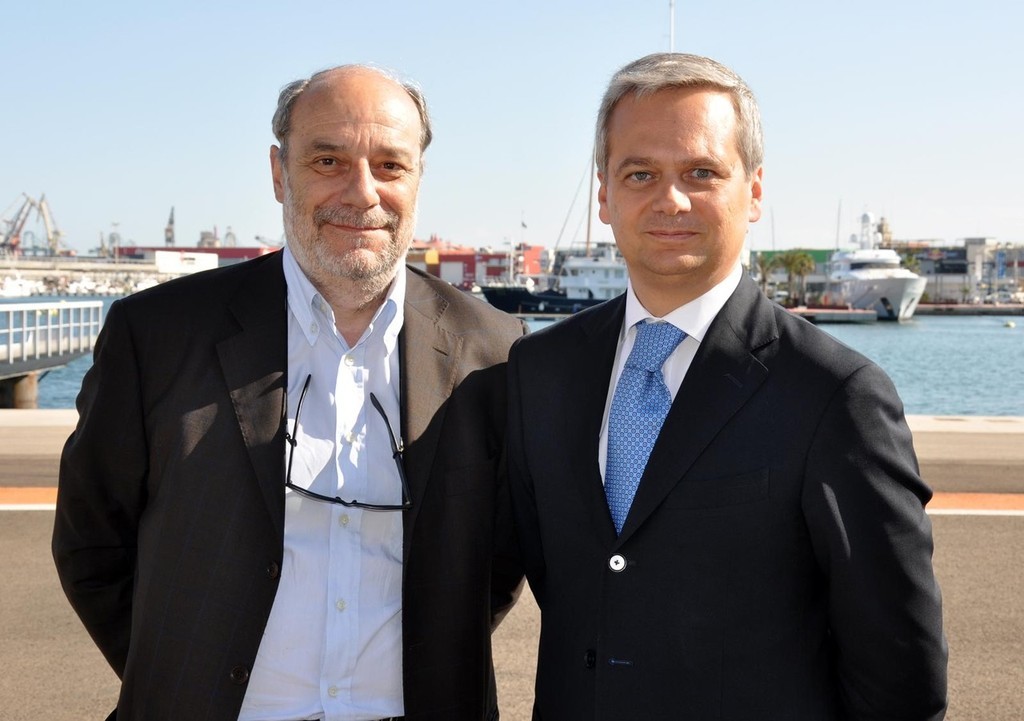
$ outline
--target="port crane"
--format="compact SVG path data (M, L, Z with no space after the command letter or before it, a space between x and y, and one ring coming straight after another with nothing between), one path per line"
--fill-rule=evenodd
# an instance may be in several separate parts
M24 227L34 210L42 221L46 230L47 248L48 254L52 256L66 255L70 252L62 247L63 232L58 228L49 205L44 194L37 200L22 192L21 198L15 200L12 206L21 200L21 204L12 219L6 222L7 227L0 242L0 253L17 254L21 252L22 236Z
M0 252L14 254L18 253L20 247L22 231L35 205L35 201L26 194L22 193L23 201L12 219L6 221L7 227L0 242ZM14 203L18 202L17 198Z
M64 233L58 229L54 220L48 203L43 193L36 205L39 216L42 220L46 231L47 243L50 255L66 255L69 251L63 247L62 240Z

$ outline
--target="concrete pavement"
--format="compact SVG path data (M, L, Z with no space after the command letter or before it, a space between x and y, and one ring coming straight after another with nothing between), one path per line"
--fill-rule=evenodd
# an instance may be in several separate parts
M935 565L944 594L945 619L950 646L950 710L947 718L953 721L1017 721L1024 718L1024 582L1019 559L1024 558L1024 515L936 515L932 517L936 542ZM76 721L105 718L117 698L117 681L71 611L59 587L49 551L52 510L0 512L0 541L8 572L0 591L0 626L3 630L0 659L0 721ZM1024 499L1024 418L936 418L915 416L909 419L925 480L941 493L997 494L1019 508ZM0 410L0 488L23 487L46 489L55 486L59 452L77 417L74 411ZM495 653L503 720L526 721L530 718L534 662L540 617L528 590L495 634Z

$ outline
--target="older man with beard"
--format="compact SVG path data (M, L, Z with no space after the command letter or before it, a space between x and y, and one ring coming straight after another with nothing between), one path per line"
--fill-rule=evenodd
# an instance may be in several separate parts
M521 578L501 489L505 422L505 362L510 344L525 331L521 323L402 263L415 226L416 200L431 128L419 90L373 68L343 65L286 86L272 124L279 143L270 154L276 198L283 203L287 248L247 263L170 282L113 304L77 402L81 419L62 456L53 550L64 591L122 683L116 719L215 719L253 721L408 719L447 721L497 719L489 631L514 600Z

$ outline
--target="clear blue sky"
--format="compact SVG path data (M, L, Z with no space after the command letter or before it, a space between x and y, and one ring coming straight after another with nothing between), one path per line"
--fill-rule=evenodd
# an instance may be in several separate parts
M366 62L387 66L422 84L436 124L421 195L417 238L434 234L465 245L498 247L508 240L554 245L588 167L596 105L610 75L628 60L670 47L668 0L518 0L512 3L451 0L236 2L217 0L64 2L35 0L8 4L3 13L0 95L0 212L8 216L21 193L46 196L69 245L84 253L117 221L124 243L159 245L171 205L176 209L178 245L194 245L202 230L233 228L240 244L282 236L280 207L273 198L269 169L270 121L281 86L335 63ZM776 248L834 246L840 200L844 243L865 209L887 217L897 238L954 240L968 235L1024 243L1024 206L1020 180L1024 163L1023 11L1004 1L714 2L675 2L675 50L708 54L739 71L759 96L766 128L765 215L749 234L753 250ZM562 236L562 247L584 238L585 185ZM597 223L594 238L610 239L608 228Z

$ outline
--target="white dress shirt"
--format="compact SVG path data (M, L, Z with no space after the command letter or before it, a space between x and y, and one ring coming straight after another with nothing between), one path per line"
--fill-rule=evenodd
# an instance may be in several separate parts
M309 499L286 488L284 554L279 588L251 676L239 721L294 721L298 719L357 721L404 715L402 676L402 511L367 511ZM401 503L400 479L383 419L369 401L371 391L381 402L397 438L400 432L398 335L403 323L406 269L401 263L395 282L362 338L351 349L336 329L333 311L302 272L287 246L283 258L288 300L288 429L297 437L290 482L323 495L380 504ZM295 429L296 406L307 374L312 376Z
M630 282L627 286L625 316L618 343L599 439L599 465L603 481L605 476L608 441L607 432L608 420L615 389L636 337L636 324L643 320L650 319L654 322L667 322L688 334L662 365L664 380L674 402L684 378L710 325L737 287L742 275L742 267L738 262L726 278L701 296L659 318L647 311L637 298Z

